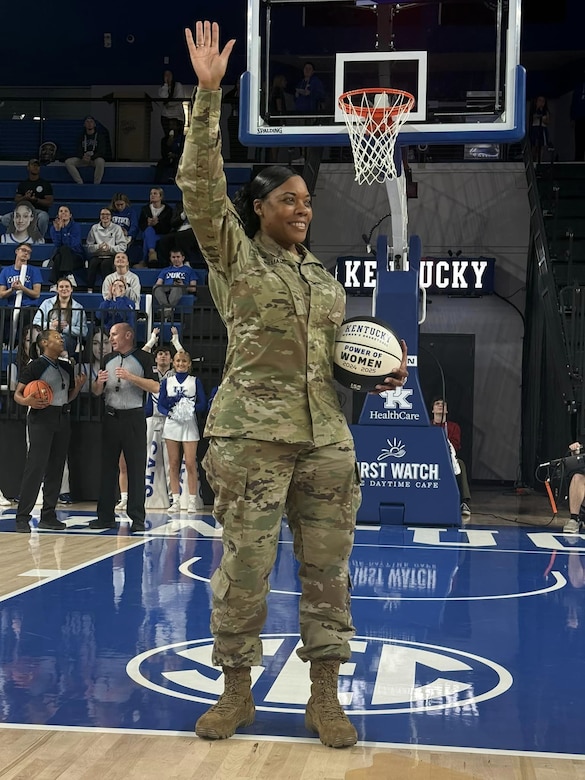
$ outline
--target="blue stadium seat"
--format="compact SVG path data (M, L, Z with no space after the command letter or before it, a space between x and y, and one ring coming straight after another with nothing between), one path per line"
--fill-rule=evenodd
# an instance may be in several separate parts
M51 244L37 244L32 246L32 252L31 263L40 265L43 261L51 257L55 247ZM11 244L0 244L0 263L3 265L10 265L14 261L15 255L15 245Z

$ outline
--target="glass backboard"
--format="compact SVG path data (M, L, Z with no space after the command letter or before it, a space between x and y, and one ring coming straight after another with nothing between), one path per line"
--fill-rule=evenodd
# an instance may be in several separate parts
M521 140L525 133L525 72L520 63L521 0L483 0L401 3L390 0L302 0L248 0L247 41L247 69L240 81L240 141L250 146L329 146L349 144L337 98L343 91L378 86L409 91L415 98L414 108L399 137L399 144L509 143Z

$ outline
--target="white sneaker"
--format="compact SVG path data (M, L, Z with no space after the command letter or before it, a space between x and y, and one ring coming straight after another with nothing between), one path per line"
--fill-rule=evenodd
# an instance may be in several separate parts
M121 498L117 505L116 503L115 509L118 511L125 511L127 508L127 499L125 498Z
M198 509L197 504L197 497L195 496L190 496L188 504L187 512L191 514L197 512Z
M0 492L0 506L6 507L11 506L12 502L8 499Z
M462 502L460 508L462 517L467 517L471 516L471 511L468 505L464 502Z
M77 282L73 274L69 274L66 278L69 280L72 286L73 287L77 287Z
M570 518L565 524L563 528L563 533L578 534L580 529L580 525L577 520Z
M171 503L171 504L168 510L167 510L169 514L179 514L181 511L181 507L180 500L176 500Z
M58 285L54 284L50 286L49 291L50 292L57 292L57 286Z

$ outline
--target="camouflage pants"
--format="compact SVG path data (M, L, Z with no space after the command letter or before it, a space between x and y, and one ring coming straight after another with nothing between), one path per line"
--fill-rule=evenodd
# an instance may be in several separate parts
M338 658L346 661L350 655L349 641L356 631L351 622L348 565L354 537L355 518L361 497L355 462L354 446L352 439L322 447L278 443L245 439L213 438L203 462L209 483L215 494L214 515L223 526L223 555L219 566L211 578L213 597L211 628L214 637L213 664L232 667L260 665L263 647L259 636L267 616L266 598L269 591L268 579L275 562L282 518L285 512L292 533L302 589L300 604L301 659Z

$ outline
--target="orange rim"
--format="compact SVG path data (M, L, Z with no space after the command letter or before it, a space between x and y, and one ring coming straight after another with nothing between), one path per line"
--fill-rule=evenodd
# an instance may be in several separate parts
M388 88L365 88L363 89L353 90L342 93L338 99L339 105L347 114L352 114L364 119L368 119L375 122L387 121L392 122L392 118L409 111L413 108L415 100L413 95L405 91ZM400 103L393 106L381 107L366 107L353 105L349 100L352 96L360 96L366 94L384 94L398 96L402 96L404 100Z

